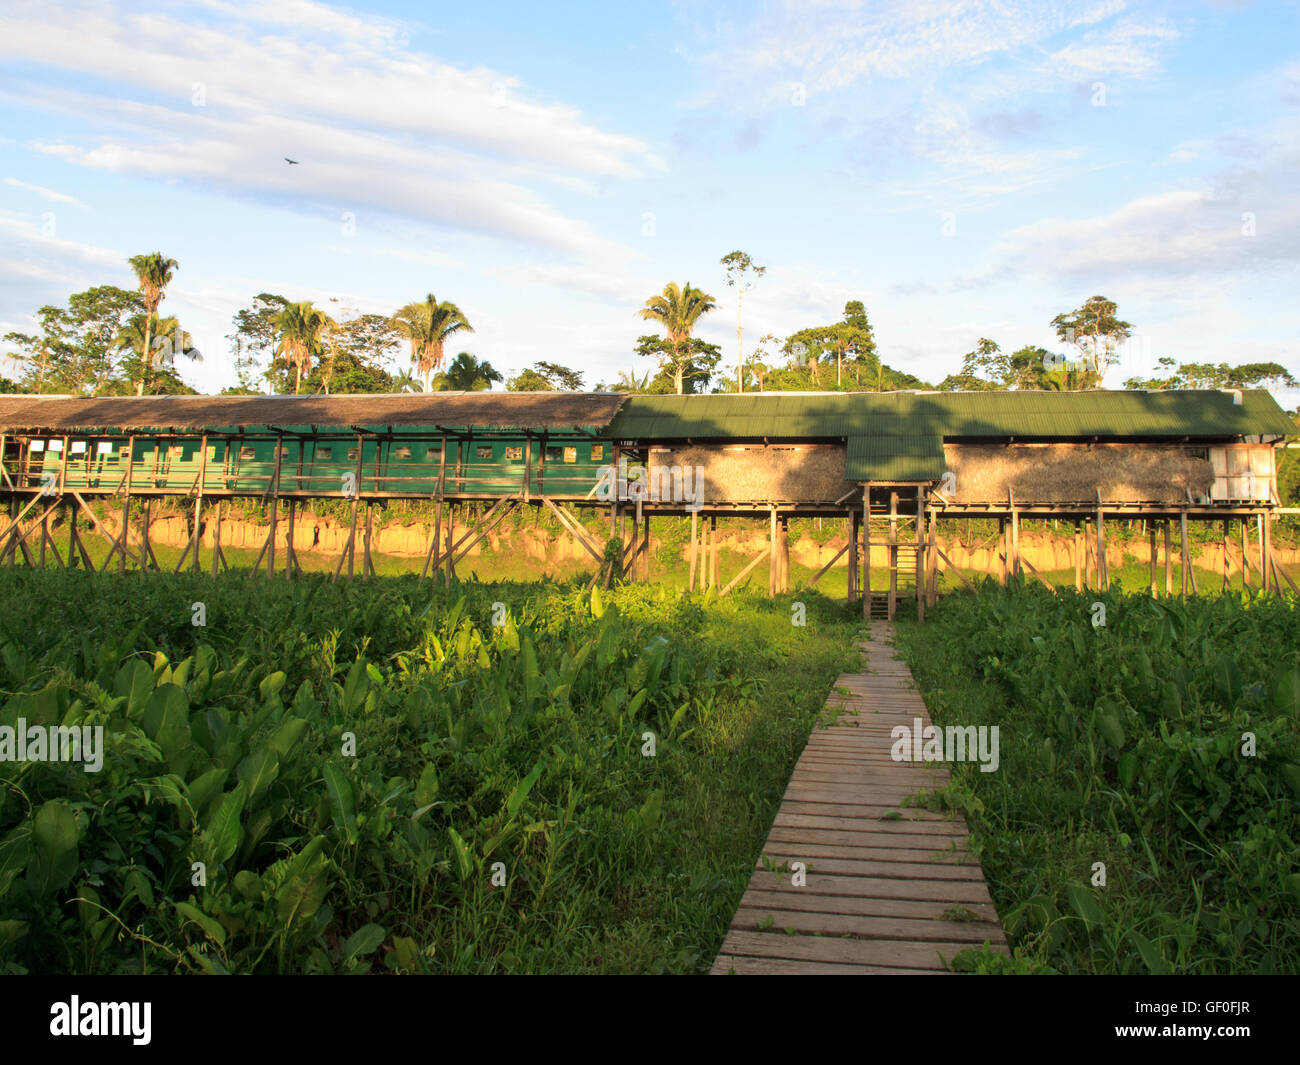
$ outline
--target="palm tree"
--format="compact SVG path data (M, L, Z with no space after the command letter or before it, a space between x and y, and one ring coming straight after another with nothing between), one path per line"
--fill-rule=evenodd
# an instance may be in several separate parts
M152 356L150 330L159 305L164 296L164 290L178 267L178 261L164 257L159 251L135 256L127 261L137 276L140 291L145 304L146 320L142 348L143 365L141 375L136 387L136 396L142 396L151 370Z
M503 376L487 362L480 362L471 353L461 351L449 365L445 375L446 382L451 390L464 391L481 391L490 389L492 382L500 382Z
M310 301L287 304L284 310L275 317L274 321L280 340L275 350L277 356L283 355L296 371L295 394L299 393L303 372L310 372L313 358L323 355L322 333L335 324L324 312L314 307Z
M135 315L120 329L113 342L115 348L128 350L141 356L140 378L137 382L137 395L142 395L145 383L145 374L152 371L154 348L161 347L163 352L163 360L178 353L201 361L201 356L194 346L190 334L180 329L177 319L169 316L161 319L156 316ZM159 338L165 338L167 344L159 345Z
M441 372L444 358L444 345L449 338L459 332L475 332L460 309L454 304L446 301L438 302L433 294L428 294L425 300L406 305L393 315L393 325L400 333L408 338L411 344L412 361L416 364L418 374L425 379L427 389L430 376L435 372Z
M674 379L677 394L683 394L683 382L690 358L689 342L693 328L701 316L716 307L713 297L687 283L683 288L671 282L664 289L662 295L650 297L638 314L641 318L658 322L665 331L667 343L672 355L668 365Z
M418 392L422 390L421 382L408 370L403 369L393 377L391 391L395 393Z

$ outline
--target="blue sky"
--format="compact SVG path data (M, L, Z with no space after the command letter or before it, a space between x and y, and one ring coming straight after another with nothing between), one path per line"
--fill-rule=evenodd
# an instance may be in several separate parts
M760 338L838 319L846 300L864 300L885 362L936 382L980 339L1059 347L1048 321L1098 293L1115 300L1136 334L1106 383L1152 371L1161 354L1183 361L1278 361L1299 375L1300 149L1300 11L1295 4L929 2L741 4L325 4L294 0L214 0L185 4L84 4L7 2L0 16L0 329L30 330L34 309L94 283L133 284L126 257L159 249L181 264L163 307L195 335L206 361L181 370L201 390L229 381L229 319L260 290L315 301L334 312L389 311L428 292L458 302L478 331L462 346L508 373L545 358L584 370L589 386L633 368L639 306L671 280L693 282L719 300L697 332L736 359L736 306L717 260L739 248L769 268L744 301L746 354Z

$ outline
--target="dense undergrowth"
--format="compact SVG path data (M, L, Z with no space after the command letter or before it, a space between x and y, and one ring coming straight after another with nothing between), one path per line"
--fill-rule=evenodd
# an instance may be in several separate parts
M698 597L633 584L591 596L576 585L456 583L449 589L410 578L333 585L317 575L295 581L10 569L0 573L0 724L103 726L105 758L99 773L75 763L0 761L0 969L12 972L690 972L708 968L749 876L795 760L838 671L856 666L854 612L806 593L807 624L794 626L788 599Z
M1073 592L982 581L978 594L957 594L943 598L924 624L903 623L898 639L936 724L1000 726L1001 766L986 774L974 762L956 765L943 802L965 812L999 912L1015 946L1015 969L1077 973L1263 973L1300 971L1300 615L1293 600L1251 593L1184 600ZM1104 625L1094 627L1095 603L1105 604Z

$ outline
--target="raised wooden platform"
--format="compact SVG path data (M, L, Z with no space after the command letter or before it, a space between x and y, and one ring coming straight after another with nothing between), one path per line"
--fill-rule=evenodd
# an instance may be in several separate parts
M987 941L1006 954L1006 942L980 866L968 852L965 820L899 804L904 798L947 782L947 769L935 763L894 762L890 756L893 726L931 723L905 663L893 657L891 623L872 622L870 641L862 644L869 672L841 675L826 705L841 710L836 725L815 730L798 762L757 866L712 969L712 974L926 974L946 971L942 959ZM806 886L794 887L787 868L792 861L805 863Z

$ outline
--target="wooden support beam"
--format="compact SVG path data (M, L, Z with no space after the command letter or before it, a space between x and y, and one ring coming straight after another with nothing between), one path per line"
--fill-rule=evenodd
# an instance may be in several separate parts
M1075 520L1074 525L1074 532L1072 552L1075 575L1075 592L1081 592L1083 588L1083 574L1084 560L1082 522Z
M895 490L890 492L889 553L889 584L887 617L891 621L895 618L897 603L898 553L897 517L898 511L898 494Z
M1250 565L1248 555L1248 532L1247 519L1241 517L1238 521L1241 545L1243 589L1250 587Z
M1015 505L1013 492L1009 487L1008 492L1008 503L1010 510L1010 567L1011 575L1018 578L1022 575L1019 542L1019 522L1018 511Z
M789 552L789 515L779 516L779 548L778 561L780 570L781 592L786 593L791 590L791 576Z
M1097 514L1096 523L1097 545L1096 549L1098 586L1101 591L1108 591L1110 583L1108 561L1106 552L1105 529L1105 518L1099 488L1097 494Z
M453 502L448 504L446 539L447 548L443 570L445 587L449 587L455 576L454 569L455 559L454 555L455 517L456 504ZM458 472L459 470L459 457L458 459Z
M850 552L850 573L852 573L852 558L857 553L853 549L856 545L856 541L852 539L840 548L830 561L823 566L809 581L807 587L811 588L831 569L846 552Z
M914 580L917 585L917 622L926 621L926 575L928 571L926 565L926 489L921 485L917 485L917 544L913 561Z
M1262 576L1262 586L1265 591L1269 591L1271 587L1269 565L1269 534L1268 525L1264 514L1261 510L1257 515L1257 521L1260 564L1259 568Z
M766 547L757 553L745 567L724 587L719 591L719 597L725 596L768 555L768 550Z
M947 555L940 549L936 546L934 550L937 557L942 559L950 571L956 575L968 589L975 590L975 585L963 575L960 571Z
M1280 593L1282 589L1282 580L1285 580L1295 594L1300 595L1300 589L1295 582L1286 571L1285 568L1278 563L1275 556L1271 556L1270 561L1276 581L1277 587Z
M1152 598L1156 598L1158 593L1157 584L1157 564L1158 560L1157 551L1156 530L1154 525L1149 520L1146 524L1148 533L1149 563L1149 593Z
M648 583L651 578L651 552L650 548L651 538L650 514L646 512L643 517L643 542L645 546L643 558L643 563L644 567L643 578Z
M1001 562L999 577L999 583L1003 586L1007 585L1008 576L1007 553L1008 549L1007 520L1002 517L998 517L999 527L998 542L999 558Z
M870 617L872 593L871 586L871 543L870 520L870 482L862 484L863 500L862 525L863 579L862 585L863 613L864 621L869 621Z
M927 565L926 578L928 601L929 607L937 604L938 549L937 540L937 512L932 508L928 510L927 555Z
M850 605L854 603L857 597L859 516L857 510L852 510L846 521L848 540L845 548L838 552L831 561L812 578L809 587L815 585L817 581L847 550L848 554L847 587L846 600Z
M688 590L694 592L696 583L697 560L698 550L698 534L699 518L698 511L692 511L690 518L690 544Z
M223 558L221 546L221 537L223 513L223 501L219 498L216 505L216 510L213 533L213 541L211 567L211 575L214 579L218 576L219 566Z
M775 597L778 588L777 567L777 524L778 520L775 507L770 507L769 512L770 523L769 532L769 598Z
M1181 595L1185 598L1189 592L1190 570L1190 546L1188 542L1188 516L1185 507L1181 512L1180 518L1181 542L1180 546L1181 574Z
M603 555L586 536L576 518L552 501L549 497L541 496L542 503L554 514L561 525L570 535L574 537L593 559L599 564L603 562Z
M114 538L102 525L78 492L72 491L72 496L90 519L95 530L107 541L112 545ZM126 551L131 560L139 562L133 554L132 556L124 544L121 550ZM107 558L104 563L107 564Z
M1165 597L1174 596L1174 551L1170 544L1169 519L1165 518Z
M371 553L372 531L372 516L373 502L368 499L365 510L365 522L363 536L363 554L362 577L367 578L375 575Z
M710 587L717 589L719 584L719 565L717 535L717 514L710 516L710 533L709 537L710 555Z

